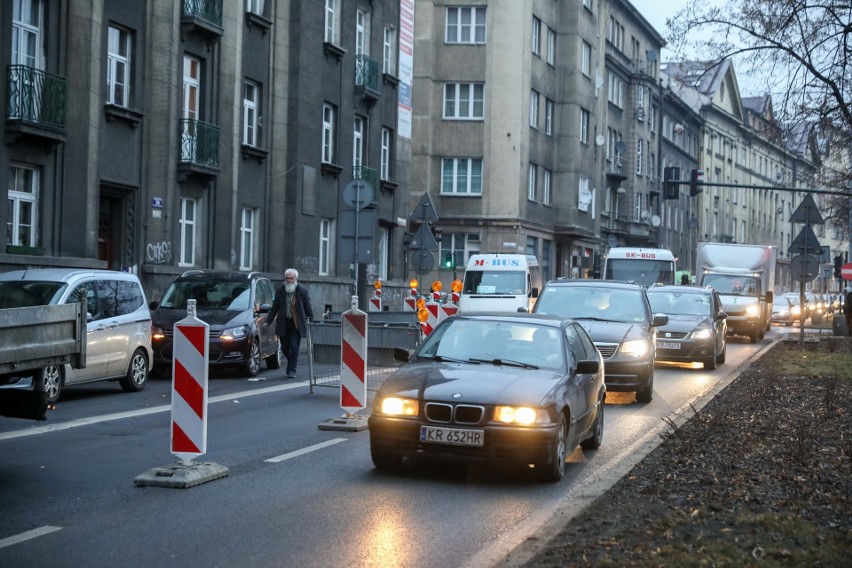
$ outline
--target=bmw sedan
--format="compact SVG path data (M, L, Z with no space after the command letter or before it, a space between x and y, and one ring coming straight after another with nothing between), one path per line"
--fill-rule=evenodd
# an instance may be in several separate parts
M493 463L513 463L531 467L543 481L558 481L564 476L566 459L578 445L588 449L599 448L603 435L605 390L601 357L583 328L575 322L563 318L510 313L457 315L442 322L413 354L397 348L395 356L407 363L386 381L377 394L369 420L371 457L377 469L394 470L410 457Z
M723 311L720 295L710 287L668 286L654 286L646 292L654 312L668 315L668 324L657 328L656 360L678 362L699 362L703 364L704 369L714 369L726 359L727 314Z

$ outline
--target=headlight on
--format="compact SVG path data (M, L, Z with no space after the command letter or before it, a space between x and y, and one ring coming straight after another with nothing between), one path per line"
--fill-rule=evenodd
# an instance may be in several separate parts
M164 330L158 327L152 325L151 330L151 334L152 340L161 340L165 338L165 334Z
M220 333L220 338L224 340L233 340L244 339L247 335L247 331L245 326L238 326L240 327L231 328L223 330L221 334Z
M800 307L798 306L793 306L791 309L791 313L794 315L799 315L800 313Z
M749 305L746 309L746 314L750 316L757 316L759 313L759 307L756 305Z
M643 340L633 340L624 342L621 347L621 352L625 354L634 355L640 357L648 353L649 351L649 345L647 341Z
M692 332L692 339L706 339L711 337L711 329L699 329Z
M417 400L404 398L392 397L388 397L381 400L380 405L380 411L382 414L394 416L416 416L418 413L418 404Z
M527 425L536 423L537 419L537 414L536 409L529 407L495 406L494 418L496 422Z

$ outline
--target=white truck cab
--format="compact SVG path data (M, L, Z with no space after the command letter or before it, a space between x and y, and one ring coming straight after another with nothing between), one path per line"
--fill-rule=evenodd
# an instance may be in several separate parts
M487 311L506 312L531 311L542 285L541 268L535 255L493 253L472 255L469 260L465 271L459 305L459 312L478 312Z

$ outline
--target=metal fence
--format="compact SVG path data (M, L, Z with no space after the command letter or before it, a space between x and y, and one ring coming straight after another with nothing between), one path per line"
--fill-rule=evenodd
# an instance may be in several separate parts
M367 390L378 390L386 379L403 364L393 358L394 348L415 349L419 344L421 335L420 326L412 312L370 312L367 321ZM311 323L308 339L308 351L311 393L314 386L340 388L341 338L341 314L329 314L326 320Z

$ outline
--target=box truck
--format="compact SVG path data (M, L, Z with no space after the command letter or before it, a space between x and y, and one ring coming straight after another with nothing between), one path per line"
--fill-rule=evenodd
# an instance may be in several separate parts
M542 285L541 268L535 255L493 253L471 255L466 268L463 280L463 287L459 301L459 312L476 312L489 311L506 312L531 311Z

